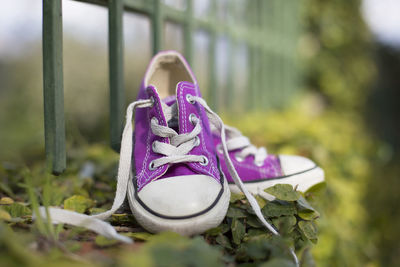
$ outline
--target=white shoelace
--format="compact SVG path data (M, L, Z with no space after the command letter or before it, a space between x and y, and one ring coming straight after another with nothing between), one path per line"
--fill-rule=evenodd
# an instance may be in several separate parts
M238 161L243 161L247 157L251 155L254 156L254 164L258 166L263 165L264 161L268 156L266 148L262 147L258 148L252 144L248 138L242 135L242 133L237 129L231 126L225 125L226 136L229 138L226 141L227 151L241 150L234 155ZM221 145L217 148L221 151Z
M126 121L122 137L117 180L117 187L115 197L111 209L105 212L91 216L63 209L51 207L40 207L38 212L42 218L46 219L48 214L54 224L62 223L86 228L106 237L128 243L133 243L132 239L117 233L116 231L110 224L103 221L116 212L118 208L122 205L126 197L131 168L132 150L132 137L133 133L132 124L133 111L137 108L146 108L151 107L154 103L152 99L134 101L128 106L126 114ZM169 163L186 162L191 162L196 161L201 162L205 159L200 156L186 155L196 145L196 137L201 130L201 128L198 118L190 119L195 126L192 132L179 135L173 129L158 124L156 120L151 120L151 128L154 134L164 137L170 138L171 144L156 142L153 145L153 150L166 156L153 161L154 167ZM275 236L280 234L266 221L256 200L245 187L237 173L228 153L226 138L226 127L219 116L213 111L202 98L195 96L188 95L188 100L198 102L205 109L210 122L219 132L221 136L223 154L229 171L235 183L245 195L256 215L265 227L271 231ZM291 252L298 267L298 260L293 250ZM255 149L248 149L245 153L253 153ZM236 144L232 142L231 148ZM241 144L245 143L242 138ZM229 132L233 129L230 127Z

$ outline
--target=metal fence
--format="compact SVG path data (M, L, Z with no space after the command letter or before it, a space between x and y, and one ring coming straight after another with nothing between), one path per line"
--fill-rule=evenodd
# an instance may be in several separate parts
M219 36L225 36L230 41L229 59L233 59L238 45L245 45L247 53L248 82L246 88L245 98L241 102L247 104L246 108L280 107L296 88L296 77L295 50L299 29L298 8L299 0L209 0L207 17L198 17L194 15L194 0L184 0L185 8L180 10L159 0L77 0L103 6L108 8L108 26L110 106L110 132L112 148L118 151L124 119L123 50L123 12L133 12L146 15L151 21L152 48L153 54L163 49L163 31L166 20L183 26L184 55L191 64L194 53L193 33L199 30L207 32L209 38L208 55L208 82L209 88L207 97L212 107L217 108L219 94L216 88L218 70L216 66L216 43ZM43 0L43 61L44 95L45 141L47 161L54 174L61 174L66 167L64 104L63 93L62 0ZM234 68L228 67L226 101L226 106L231 106L234 97L233 86ZM221 15L219 10L225 10L231 19ZM234 62L230 61L229 66L234 66Z

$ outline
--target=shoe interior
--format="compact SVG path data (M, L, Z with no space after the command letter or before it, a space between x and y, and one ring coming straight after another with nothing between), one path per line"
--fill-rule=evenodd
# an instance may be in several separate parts
M195 80L192 76L187 65L187 64L179 54L173 51L161 53L155 57L150 66L145 76L145 86L152 85L156 87L160 97L162 99L171 95L175 95L176 87L177 83L184 81L195 83Z

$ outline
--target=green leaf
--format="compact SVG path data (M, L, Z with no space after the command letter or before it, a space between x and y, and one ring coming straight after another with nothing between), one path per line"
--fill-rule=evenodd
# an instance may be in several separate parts
M222 224L214 228L210 229L207 232L206 230L206 234L213 236L220 235L218 234L223 234L229 231L230 227L226 224Z
M64 201L64 209L75 211L79 213L83 213L88 209L94 206L94 201L90 199L80 195L74 195Z
M232 223L231 227L233 242L237 245L239 245L245 234L245 227L241 221L237 219L234 219Z
M233 203L239 200L245 199L245 195L242 193L236 194L238 193L231 193L230 199L230 203Z
M295 216L291 215L289 216L281 216L277 218L272 219L274 225L278 228L279 232L283 235L284 234L289 233L294 230L293 229L296 224L297 220Z
M14 203L14 200L8 197L2 197L0 200L0 205L9 205Z
M298 200L297 199L296 205L298 209L298 216L303 219L306 220L312 220L318 218L320 215L306 200L305 198L301 196Z
M113 239L109 239L101 235L97 235L95 240L95 244L100 247L106 247L114 245L118 243L120 241Z
M260 222L258 218L257 217L253 215L249 215L246 220L246 224L251 227L256 228L260 228L264 227Z
M292 186L288 184L277 184L273 186L264 190L265 192L274 196L278 199L286 201L295 201L299 199L301 193L294 191Z
M0 220L9 221L11 221L12 217L11 216L7 211L0 209Z
M234 218L245 218L247 217L246 213L242 210L241 209L230 206L226 215L227 217Z
M231 244L229 238L224 235L220 234L216 239L216 242L220 245L224 247L224 248L233 249Z
M133 232L129 233L123 233L123 235L133 238L136 240L147 241L151 239L153 235L153 234L146 232Z
M257 201L258 205L261 207L259 208L262 208L266 205L267 201L265 199L258 195L256 195L254 196Z
M298 224L300 229L307 238L314 242L316 242L317 238L317 229L314 223L313 223L309 221L300 221Z
M272 201L274 202L268 202L264 208L262 210L264 216L269 217L278 217L284 215L294 215L298 212L297 211L295 207L292 203L282 202Z
M12 217L12 218L25 216L33 214L32 213L32 211L25 205L21 203L15 202L13 204L9 205L3 206L3 209L9 213Z

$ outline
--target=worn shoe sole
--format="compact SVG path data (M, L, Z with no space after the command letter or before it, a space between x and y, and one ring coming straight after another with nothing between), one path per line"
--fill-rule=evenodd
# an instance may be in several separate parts
M324 181L324 171L320 167L316 166L308 170L294 174L280 177L272 178L268 178L260 181L260 180L248 182L244 182L244 184L250 193L254 194L258 194L269 200L273 200L274 198L272 195L268 194L263 191L265 189L273 186L276 184L289 184L296 188L297 185L297 190L302 192L306 191L313 186ZM232 193L240 193L240 190L235 184L229 183L229 187Z

